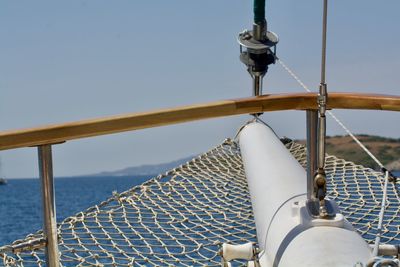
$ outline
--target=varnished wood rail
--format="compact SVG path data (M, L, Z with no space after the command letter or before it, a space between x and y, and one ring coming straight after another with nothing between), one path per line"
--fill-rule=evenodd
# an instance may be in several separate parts
M158 110L149 112L133 113L67 123L50 125L46 126L33 128L0 132L0 150L12 149L16 148L58 143L70 140L135 130L204 119L244 114L288 110L304 110L317 108L317 94L313 93L295 93L290 94L263 95L263 96L222 101ZM372 94L350 93L330 93L328 100L328 109L354 109L400 111L400 96L395 96Z

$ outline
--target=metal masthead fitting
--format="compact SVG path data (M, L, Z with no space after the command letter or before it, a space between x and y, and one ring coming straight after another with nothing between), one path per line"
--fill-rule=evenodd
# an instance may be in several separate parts
M262 80L268 69L268 65L275 63L276 53L276 44L279 42L278 37L275 33L267 31L267 24L265 19L263 23L254 23L252 31L245 30L239 34L238 39L240 46L240 59L247 67L247 69L253 80L253 95L257 96L262 94Z

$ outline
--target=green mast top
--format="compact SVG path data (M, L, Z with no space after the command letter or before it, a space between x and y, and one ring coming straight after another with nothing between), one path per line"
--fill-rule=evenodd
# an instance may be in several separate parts
M265 22L265 0L254 0L254 23L257 24L264 24Z
M276 34L267 31L267 24L265 14L265 0L254 0L253 6L254 8L254 18L253 29L252 31L246 30L240 33L238 39L240 46L240 59L247 67L247 69L253 80L253 95L257 96L262 94L262 80L268 69L268 66L275 63L276 53L275 49L278 42L278 38Z

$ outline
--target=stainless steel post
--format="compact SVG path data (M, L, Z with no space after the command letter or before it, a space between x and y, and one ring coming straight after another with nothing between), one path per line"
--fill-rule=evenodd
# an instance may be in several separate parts
M326 116L324 115L320 115L319 122L318 142L318 168L320 171L325 169L325 158L326 138Z
M307 142L307 200L315 200L314 183L314 179L315 173L317 169L317 140L318 118L318 112L315 110L307 110L306 112Z
M258 96L262 94L262 89L263 75L256 73L253 77L253 96Z
M46 266L51 267L59 267L58 237L57 233L56 214L54 192L54 183L52 165L52 154L51 145L40 145L38 149L39 171L42 189L42 201L43 205L44 225L44 234L47 242L46 249Z

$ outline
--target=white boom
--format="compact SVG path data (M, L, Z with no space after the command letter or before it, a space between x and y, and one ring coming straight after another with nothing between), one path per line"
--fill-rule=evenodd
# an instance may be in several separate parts
M364 266L371 257L371 251L366 242L358 235L335 206L336 213L335 217L328 219L313 218L306 207L306 172L285 147L280 140L270 128L260 122L254 122L245 126L239 134L239 143L251 197L257 232L258 243L261 250L260 257L260 265L265 267L310 266L338 267L343 266Z

